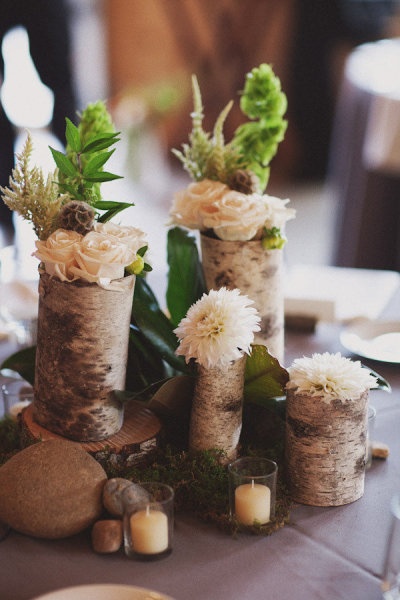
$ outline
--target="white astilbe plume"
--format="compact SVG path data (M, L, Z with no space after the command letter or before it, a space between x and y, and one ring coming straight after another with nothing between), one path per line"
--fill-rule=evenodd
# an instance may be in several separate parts
M213 290L203 296L189 308L187 314L174 331L181 342L175 353L184 356L187 363L191 358L206 368L223 367L240 358L245 353L249 354L251 350L251 345L254 340L254 332L259 331L260 318L256 309L252 306L253 302L246 295L241 295L239 289L229 290L222 288L217 291Z
M343 401L359 397L360 393L377 386L377 381L368 370L362 367L360 361L353 361L343 356L339 353L333 354L325 353L323 354L313 354L311 358L305 357L295 360L292 366L288 368L289 376L288 388L296 389L296 393L322 397L326 402L336 399Z

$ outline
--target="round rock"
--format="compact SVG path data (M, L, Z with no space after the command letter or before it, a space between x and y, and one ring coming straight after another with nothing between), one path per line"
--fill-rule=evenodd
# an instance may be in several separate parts
M19 532L41 538L56 539L67 537L76 534L92 525L102 513L102 494L107 475L99 463L76 443L60 439L55 439L37 443L26 448L9 459L0 469L0 520Z
M113 516L122 516L124 511L123 500L123 495L126 489L129 488L129 501L145 502L149 500L149 493L139 485L131 482L133 481L122 478L113 478L107 481L103 489L103 503L106 510Z

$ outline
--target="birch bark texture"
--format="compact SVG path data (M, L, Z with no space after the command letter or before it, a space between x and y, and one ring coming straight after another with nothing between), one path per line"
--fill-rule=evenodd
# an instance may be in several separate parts
M219 367L207 368L201 365L197 365L197 375L194 390L189 431L189 450L194 451L209 450L213 449L222 450L226 455L221 462L229 462L237 456L237 451L242 425L243 394L246 359L246 355L226 367Z
M208 290L224 287L228 289L239 288L242 294L246 295L253 300L261 318L260 326L261 330L255 334L254 343L267 346L269 353L283 363L284 355L284 301L282 267L282 250L278 249L270 250L265 250L260 240L250 241L224 241L201 234L200 236L203 272Z
M123 390L125 386L130 321L135 280L133 275L119 280L122 287L121 291L106 290L93 283L78 280L74 282L63 282L44 273L40 275L39 286L38 336L37 342L33 410L33 418L38 424L52 432L76 441L85 442L105 439L118 432L123 425L123 408L113 395L112 390Z
M336 399L326 402L320 397L314 397L298 393L294 390L288 390L287 400L286 435L286 466L290 492L293 499L300 503L313 506L339 506L353 502L363 496L364 488L368 419L368 405L369 391L367 390L358 397L343 401Z

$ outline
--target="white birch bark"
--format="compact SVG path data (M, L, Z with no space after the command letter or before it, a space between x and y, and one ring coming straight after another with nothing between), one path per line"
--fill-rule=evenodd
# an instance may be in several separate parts
M284 356L284 304L282 270L282 249L264 250L260 241L224 241L201 234L201 244L202 262L205 279L208 290L224 287L231 289L237 288L244 294L254 301L256 307L261 317L261 330L255 334L254 344L265 344L270 354L275 357L282 363Z
M338 398L326 403L319 397L311 397L304 394L296 394L295 390L288 390L287 402L286 439L286 463L289 485L293 499L300 503L315 506L338 506L353 502L364 494L364 483L368 418L367 409L369 392L366 391L358 397L341 402Z
M194 391L189 434L189 449L193 451L217 449L226 453L226 463L236 457L238 444L242 426L242 415L245 361L245 356L226 367L222 369L216 367L208 369L197 364L197 376Z
M33 418L38 424L52 432L80 442L105 439L119 431L123 422L123 409L110 393L116 389L123 390L125 386L130 321L135 277L130 276L123 279L124 291L104 290L97 285L81 281L69 283L41 274L39 284L38 332L33 409Z

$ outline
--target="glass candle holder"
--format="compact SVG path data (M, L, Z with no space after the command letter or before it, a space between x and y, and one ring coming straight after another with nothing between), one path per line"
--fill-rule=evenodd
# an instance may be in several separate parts
M230 515L243 527L266 524L275 517L276 485L278 467L276 463L268 459L255 457L242 457L228 465L229 483Z
M155 482L140 483L143 493L138 494L137 485L127 487L122 494L124 539L125 555L140 560L156 560L164 557L171 553L172 549L174 518L174 491L170 486Z
M11 380L5 383L1 386L1 390L3 402L3 407L4 415L9 415L12 419L17 420L18 414L33 401L34 396L32 387L25 381L21 379Z

